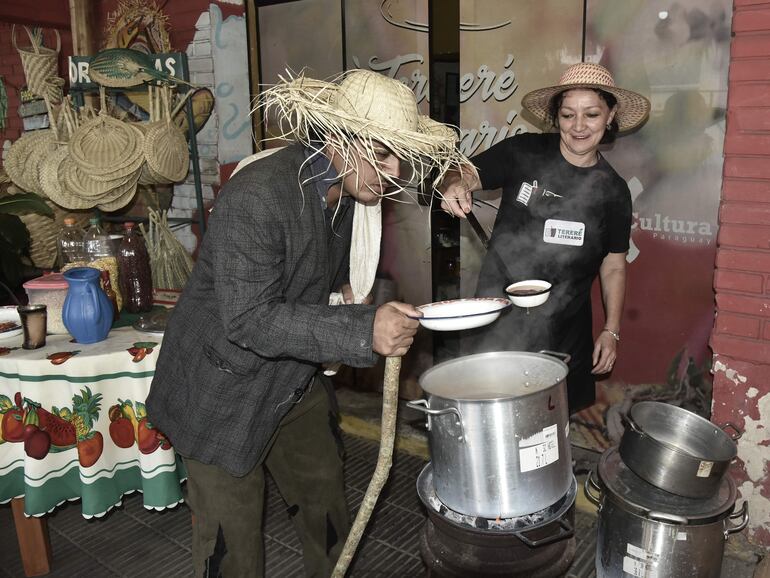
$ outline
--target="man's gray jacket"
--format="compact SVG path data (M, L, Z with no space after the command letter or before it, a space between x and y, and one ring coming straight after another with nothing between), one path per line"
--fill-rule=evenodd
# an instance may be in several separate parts
M354 367L372 366L377 359L371 348L375 307L363 305L329 306L329 294L347 279L354 201L345 196L332 224L326 216L314 184L300 186L299 170L306 156L303 147L293 145L244 167L224 186L213 209L195 268L172 314L165 334L147 405L149 420L164 432L181 455L218 466L239 477L253 470L281 419L300 398L321 363L340 361Z

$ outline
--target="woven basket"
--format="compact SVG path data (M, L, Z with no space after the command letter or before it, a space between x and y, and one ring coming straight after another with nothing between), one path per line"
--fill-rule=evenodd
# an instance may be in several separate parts
M61 40L58 30L54 29L57 41L57 46L55 50L42 45L41 41L34 36L27 26L23 26L30 40L31 46L19 47L16 42L15 31L15 25L12 25L12 44L19 54L26 79L28 89L40 98L46 96L48 89L46 82L48 77L57 77L58 57L61 46Z

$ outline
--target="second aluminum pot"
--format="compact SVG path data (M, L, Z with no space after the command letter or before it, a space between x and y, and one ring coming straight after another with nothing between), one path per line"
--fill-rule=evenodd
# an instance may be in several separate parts
M725 543L730 534L740 532L749 522L747 503L735 512L736 485L728 475L722 479L718 491L707 499L686 498L656 488L634 474L620 458L617 448L612 447L603 454L597 468L598 482L590 472L584 485L586 497L599 507L596 556L595 565L597 578L617 578L621 576L642 576L646 578L720 578Z
M410 402L408 406L427 414L428 436L433 467L433 480L437 496L449 508L460 513L487 518L508 518L533 513L552 505L568 492L572 478L566 383L568 355L554 353L494 352L465 356L436 365L421 376L420 383L428 398Z
M679 407L660 402L645 401L634 404L625 419L626 429L621 439L619 450L621 458L634 473L654 486L678 495L693 498L708 498L719 490L722 480L737 452L736 441L741 435L735 426L728 424L720 428L699 415ZM722 430L729 426L737 433L732 437Z

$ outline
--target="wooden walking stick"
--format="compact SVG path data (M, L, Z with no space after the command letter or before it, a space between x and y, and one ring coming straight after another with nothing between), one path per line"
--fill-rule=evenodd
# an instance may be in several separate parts
M375 470L342 551L332 574L332 578L344 578L349 565L352 560L380 493L388 477L392 461L395 437L399 384L399 376L401 365L401 357L387 357L385 366L383 390L383 405L381 423L381 434L379 454Z

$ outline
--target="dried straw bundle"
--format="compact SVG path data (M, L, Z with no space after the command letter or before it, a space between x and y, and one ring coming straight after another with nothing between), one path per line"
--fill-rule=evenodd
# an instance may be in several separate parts
M182 289L186 283L192 271L193 260L170 229L167 218L167 212L158 212L148 207L149 224L148 231L144 231L144 226L139 224L149 253L151 270L154 287L162 289Z

